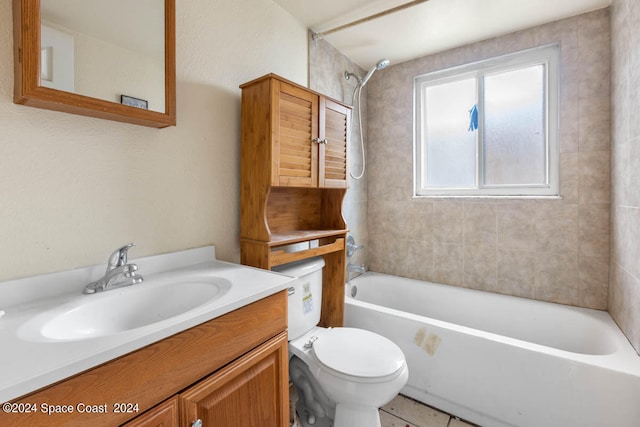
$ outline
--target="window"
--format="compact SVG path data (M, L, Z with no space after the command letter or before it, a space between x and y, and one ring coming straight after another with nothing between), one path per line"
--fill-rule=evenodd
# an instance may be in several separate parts
M554 45L529 50L459 67L415 77L415 89L414 196L482 196L486 197L555 196L559 195L558 112L558 78L559 48Z

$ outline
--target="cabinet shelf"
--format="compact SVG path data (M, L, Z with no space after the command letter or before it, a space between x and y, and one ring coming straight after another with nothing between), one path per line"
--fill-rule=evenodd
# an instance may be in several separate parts
M345 238L338 238L332 243L296 252L288 252L283 250L271 251L271 262L272 266L280 265L309 258L342 251L345 249Z
M275 75L270 74L242 85L241 189L240 230L241 263L266 270L276 266L321 255L324 260L321 326L343 326L346 266L345 240L348 230L341 210L347 188L348 178L347 145L350 132L351 110L348 106ZM307 248L293 252L285 246L309 241Z
M268 246L272 247L298 243L332 237L339 235L346 234L348 230L346 229L340 229L336 230L295 230L286 232L272 233L270 242L266 242Z

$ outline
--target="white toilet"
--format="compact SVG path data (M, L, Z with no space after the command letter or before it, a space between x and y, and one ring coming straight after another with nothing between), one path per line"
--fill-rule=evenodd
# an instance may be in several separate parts
M353 328L322 328L317 326L320 318L322 287L322 270L325 261L320 257L276 267L272 270L298 278L294 287L289 288L288 322L290 378L296 387L298 398L296 409L304 427L380 427L378 408L393 399L405 384L408 378L408 370L402 350L390 340L372 332Z

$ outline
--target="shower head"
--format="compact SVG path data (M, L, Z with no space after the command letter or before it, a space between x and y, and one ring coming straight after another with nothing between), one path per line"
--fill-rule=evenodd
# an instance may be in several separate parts
M345 71L344 75L347 80L354 76L357 80L357 88L361 88L365 85L375 72L375 71L383 69L387 67L391 62L387 59L381 59L368 71L364 78L360 79L358 76L353 73Z
M365 76L359 83L360 87L363 87L377 70L381 70L387 67L390 63L391 62L387 59L381 59L371 68Z

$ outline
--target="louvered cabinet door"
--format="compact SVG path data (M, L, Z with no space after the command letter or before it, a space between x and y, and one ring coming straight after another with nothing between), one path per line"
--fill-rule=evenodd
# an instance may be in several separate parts
M318 187L318 130L319 96L283 82L275 81L274 86L274 92L272 108L273 127L272 150L272 185L278 186L301 187Z
M348 108L325 98L320 98L320 121L319 168L319 179L318 186L324 188L347 188L347 142L350 129L350 116Z

